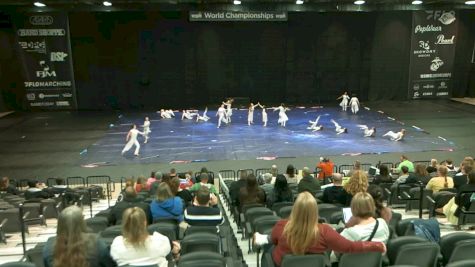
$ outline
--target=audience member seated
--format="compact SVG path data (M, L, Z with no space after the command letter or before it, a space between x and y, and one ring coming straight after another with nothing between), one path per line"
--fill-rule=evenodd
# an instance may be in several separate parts
M375 219L376 213L375 202L369 193L360 192L355 195L352 200L351 203L352 220L354 221L354 225L343 230L340 235L351 241L375 241L387 243L390 234L387 222L382 218ZM333 254L333 261L334 259L335 254Z
M56 236L48 239L43 250L43 260L45 267L81 266L98 267L116 266L109 254L109 250L104 242L97 238L96 234L88 233L87 231L82 209L76 206L71 206L64 209L59 215L57 225Z
M342 185L342 175L339 173L334 173L332 177L333 182L333 186L328 187L324 189L322 199L323 203L347 205L347 194L345 190Z
M468 180L468 174L472 172L473 168L472 164L470 164L470 162L464 160L461 165L460 172L456 174L453 178L454 186L454 188L458 189L463 185L467 184Z
M299 177L297 176L295 167L292 165L290 164L287 166L286 173L284 174L287 180L287 183L292 184L290 183L297 184L299 181Z
M277 176L279 173L277 165L272 165L270 171L270 172L272 176L272 180L271 184L274 184L275 182L275 180Z
M447 167L448 171L448 172L453 171L455 171L455 166L453 164L453 160L451 159L447 159L444 161L445 163L444 165Z
M392 183L392 178L389 172L389 170L387 166L385 165L380 165L379 168L379 174L375 176L372 183L377 184L377 185L383 183Z
M455 197L448 202L443 208L443 212L446 216L448 221L454 225L458 225L458 218L460 215L461 209L463 206L467 210L469 210L472 203L471 196L470 194L466 194L462 197L462 192L468 192L475 191L475 172L471 171L468 175L468 183L464 185L460 186Z
M448 170L446 166L439 166L438 169L438 176L430 179L426 187L428 189L432 190L434 194L435 193L438 192L443 189L452 188L454 187L454 183L452 178L447 176Z
M169 186L166 182L161 182L158 188L157 199L151 202L151 213L154 221L162 219L173 219L179 222L183 222L183 200L179 197L173 196Z
M239 211L241 211L243 206L250 204L265 204L266 197L264 191L258 186L256 177L252 174L249 174L246 181L246 186L242 187L239 192L239 201L240 205L239 207Z
M189 190L185 189L183 189L180 187L181 183L180 179L177 177L175 177L171 179L169 185L173 195L180 197L184 202L186 207L187 206L190 205L193 200L193 197Z
M196 192L193 205L186 208L184 215L185 220L189 225L194 226L217 226L223 222L223 217L221 212L219 208L210 206L211 196L209 189L206 187L202 187Z
M375 213L374 217L383 219L386 223L388 225L392 217L392 210L389 208L384 206L383 201L383 190L380 186L376 185L369 185L367 194L370 194L373 199L375 207ZM349 221L344 226L348 228L353 226L357 224L359 222L353 217L349 219Z
M161 172L152 171L150 176L151 177L147 179L146 186L146 190L150 191L151 187L152 184L157 181L161 182L161 176L162 176ZM159 178L157 177L160 176Z
M136 192L138 193L142 191L147 191L146 188L146 181L144 176L139 176L137 179L135 187Z
M298 185L298 193L300 193L306 191L310 193L315 196L317 192L321 190L320 181L319 183L318 179L311 176L311 173L308 167L304 167L303 171L302 172L302 176L303 176Z
M208 184L209 178L209 174L206 172L202 172L200 175L200 182L193 185L190 189L191 192L195 192L199 190L203 186L208 188L212 194L213 193L216 197L218 193L214 185L209 183Z
M397 187L398 185L403 184L414 184L419 182L417 180L413 173L409 173L409 171L408 167L404 166L401 168L401 172L399 176L392 186L391 188L393 189Z
M247 184L247 173L245 172L240 172L240 179L237 181L232 182L229 188L229 192L232 203L232 205L238 207L240 206L239 195L241 188L245 187Z
M418 163L420 164L416 164L415 169L414 177L418 183L419 182L425 184L427 184L431 178L428 172L427 171L427 167L426 169L425 165Z
M170 180L167 174L165 174L165 175L160 172L156 172L155 174L156 178L156 181L152 182L150 185L149 196L155 197L157 194L158 187L162 181L166 181ZM164 180L164 177L168 177L166 178Z
M122 217L125 210L133 207L137 207L142 209L146 215L148 225L152 223L152 218L151 214L150 207L147 203L142 202L140 198L138 198L136 193L133 187L129 186L126 187L124 192L123 199L115 204L111 209L109 214L108 219L110 225L114 225L121 224Z
M324 178L328 178L332 176L334 167L334 163L329 160L331 159L321 157L319 162L316 167L320 170L318 174L318 178L319 180L323 180Z
M400 173L402 171L402 167L406 167L408 168L408 172L414 172L414 166L412 162L410 161L409 160L407 156L403 155L401 155L400 159L401 161L398 166L397 169Z
M266 173L262 175L264 180L264 184L259 186L261 187L261 189L265 192L266 196L269 196L274 189L274 185L272 183L273 178L271 173Z
M349 171L348 176L352 177L350 176L352 176L354 172L362 170L361 169L361 165L360 161L356 160L353 165L353 169Z
M430 166L429 165L426 169L429 174L434 173L438 172L437 171L437 169L438 163L436 159L431 159Z
M52 194L47 191L48 190L43 190L40 183L36 180L29 180L28 183L28 188L25 192L24 195L26 200L28 200L43 199L52 197Z
M309 192L304 192L299 194L293 207L289 220L282 220L276 223L272 231L270 238L270 244L274 245L272 252L272 257L276 265L280 266L284 255L291 254L295 255L314 254L322 254L329 250L344 253L369 252L385 252L385 245L381 242L359 241L356 242L350 241L343 237L330 226L327 224L322 224L318 223L318 207L315 199ZM256 233L254 240L255 245L262 245L269 242L268 236ZM263 264L262 267L267 267Z
M176 177L177 177L177 173L175 168L171 168L170 171L169 175L171 180L173 178Z
M130 265L135 266L150 266L167 267L168 263L166 257L171 251L170 240L165 236L155 231L151 236L147 231L146 216L142 209L136 207L125 210L122 221L122 235L114 238L110 250L110 254L116 262L118 266ZM178 243L173 242L174 249L175 251L179 250Z
M353 196L357 193L362 192L366 192L368 187L368 179L366 174L364 171L358 170L360 171L355 171L348 181L344 186L344 190L346 200L345 202L345 206L350 206L351 200Z
M20 193L14 185L10 184L9 178L7 177L2 177L2 178L0 181L0 192L3 192L8 194L17 195Z
M61 194L69 190L68 189L67 185L65 185L65 182L63 178L56 178L55 181L56 184L51 187L51 192L54 194Z
M277 175L273 189L268 196L267 194L266 197L267 206L271 208L274 203L285 202L292 202L293 200L293 194L291 190L288 185L287 180L285 176L281 174Z

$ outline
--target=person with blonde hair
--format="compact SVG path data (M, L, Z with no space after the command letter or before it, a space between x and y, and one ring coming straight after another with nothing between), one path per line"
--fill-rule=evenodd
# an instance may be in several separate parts
M454 187L454 183L452 177L448 177L448 169L446 166L440 165L437 170L438 176L430 179L426 186L426 189L429 189L433 191L433 193L439 192L440 190L448 188L452 188Z
M276 223L273 229L269 240L267 236L256 233L255 240L255 245L260 245L265 244L267 240L274 245L272 256L273 260L277 266L280 266L284 255L289 254L297 255L312 254L320 254L330 250L343 253L368 252L385 252L386 248L384 243L380 242L376 242L360 241L356 242L350 241L341 236L337 231L327 224L318 223L318 207L315 199L309 192L304 192L299 194L293 207L292 211L288 220L282 220ZM267 263L263 260L263 267Z
M365 172L361 170L357 170L352 173L352 175L348 182L344 185L344 189L346 193L346 206L349 206L351 202L353 196L360 192L366 192L369 184L367 176Z
M170 240L165 236L155 231L152 235L149 235L147 228L147 221L146 216L142 209L135 207L125 210L122 220L122 235L114 238L111 247L111 256L116 262L118 266L129 265L136 266L155 265L153 266L165 267L169 265L165 257L170 253L171 249ZM179 249L178 243L174 242L173 245L175 251Z
M43 250L43 260L45 267L101 267L116 266L110 257L106 244L102 241L93 233L88 233L82 209L76 206L72 206L65 208L58 216L56 236L49 238Z

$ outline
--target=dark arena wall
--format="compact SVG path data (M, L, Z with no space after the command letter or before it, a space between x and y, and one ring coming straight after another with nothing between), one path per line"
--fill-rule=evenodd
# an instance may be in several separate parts
M345 90L357 95L362 100L403 100L407 98L412 16L412 11L356 12L289 12L288 22L189 22L187 11L164 11L80 12L69 12L69 21L75 78L79 109L153 109L161 107L194 107L219 102L227 96L248 97L253 101L272 103L318 103L332 101ZM458 10L458 38L453 71L454 97L475 96L475 67L471 62L475 36L475 17L472 10ZM10 109L26 109L21 74L21 63L14 52L15 32L11 24L3 23L0 35L0 60L1 74L0 85L4 99Z

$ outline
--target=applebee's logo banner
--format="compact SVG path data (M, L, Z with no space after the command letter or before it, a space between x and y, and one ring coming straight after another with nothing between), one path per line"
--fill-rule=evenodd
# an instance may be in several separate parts
M33 14L19 14L14 17L14 25L16 34L17 50L18 56L22 63L22 68L23 86L25 90L25 99L27 106L33 109L45 109L49 110L54 109L76 109L76 96L71 56L70 41L68 22L68 17L66 13L37 13Z
M457 13L453 10L432 10L428 11L413 11L413 18L410 63L409 70L408 97L413 99L436 98L446 98L451 96L452 92L452 76L455 48L457 37Z

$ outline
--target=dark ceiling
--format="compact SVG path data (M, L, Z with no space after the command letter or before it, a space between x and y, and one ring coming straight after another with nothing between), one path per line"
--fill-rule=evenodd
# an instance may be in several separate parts
M81 11L113 11L136 10L149 10L153 9L170 10L209 9L230 10L268 10L291 11L318 11L322 12L331 11L371 11L394 10L411 10L441 8L471 9L475 10L475 5L465 5L465 0L424 0L422 5L411 5L412 0L366 0L366 4L359 6L353 4L354 0L304 0L305 5L296 5L294 0L241 0L242 4L239 6L234 6L231 0L108 0L113 3L113 7L104 7L101 0L47 0L41 1L48 6L44 8L38 8L33 6L33 0L0 0L0 9L7 10L21 11L25 10L32 11L47 11L58 10Z

